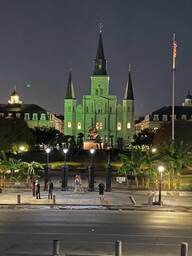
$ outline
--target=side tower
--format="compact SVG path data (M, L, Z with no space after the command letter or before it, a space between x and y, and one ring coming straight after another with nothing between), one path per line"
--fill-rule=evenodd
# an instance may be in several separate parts
M64 101L64 134L67 135L75 136L76 134L76 101L73 84L72 79L72 74L70 70L69 75L67 88L66 95Z
M129 143L130 143L133 137L134 131L134 97L132 84L131 73L131 67L129 64L129 69L128 80L126 84L125 92L123 102L123 138L124 144Z

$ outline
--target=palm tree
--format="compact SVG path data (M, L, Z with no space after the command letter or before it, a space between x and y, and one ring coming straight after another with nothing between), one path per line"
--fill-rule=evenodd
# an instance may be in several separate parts
M20 176L21 176L25 179L26 179L27 184L29 185L35 178L39 177L40 173L40 169L41 170L43 169L43 165L37 162L33 161L31 162L22 162L22 166Z

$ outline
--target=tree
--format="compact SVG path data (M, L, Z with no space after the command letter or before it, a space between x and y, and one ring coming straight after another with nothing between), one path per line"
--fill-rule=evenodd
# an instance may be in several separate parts
M40 144L52 146L56 146L57 144L61 145L64 141L64 135L59 131L53 128L49 128L43 127L44 128L36 127L33 131L34 136L36 139L36 144L40 145Z
M12 151L12 148L14 144L32 144L34 140L33 134L31 129L29 128L24 120L17 118L0 118L0 144L1 154L4 160L5 158L6 160L6 154L4 154L8 151Z
M183 168L188 167L192 165L192 146L185 144L182 140L181 142L177 142L173 143L173 142L163 144L160 148L159 157L161 161L161 162L165 163L169 182L168 183L168 188L170 189L177 188L177 184L179 183L179 179L181 171Z
M138 146L145 145L151 145L153 144L154 132L150 129L145 129L141 131L141 132L134 136L134 142L131 144L136 145L140 145Z

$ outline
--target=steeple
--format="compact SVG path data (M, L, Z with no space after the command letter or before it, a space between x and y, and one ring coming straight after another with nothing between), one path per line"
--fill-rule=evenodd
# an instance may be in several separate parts
M68 84L66 94L65 99L75 99L75 95L74 90L72 79L72 73L70 69L69 73Z
M124 100L134 100L133 89L132 85L131 72L131 66L129 63L129 71L128 80L126 84L126 87L124 96Z
M98 43L96 57L94 66L94 70L93 75L102 75L100 76L105 75L105 76L107 75L106 66L106 60L104 54L103 44L102 33L101 27L100 26L100 30Z

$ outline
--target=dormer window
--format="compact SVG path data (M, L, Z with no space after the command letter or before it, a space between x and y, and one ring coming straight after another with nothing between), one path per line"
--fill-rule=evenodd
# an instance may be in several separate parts
M38 120L38 116L37 113L33 113L33 120Z
M167 121L168 119L166 114L165 113L162 117L162 121Z
M30 120L30 116L29 113L25 113L25 115L24 119L26 120Z
M187 120L187 116L184 114L181 115L181 120Z
M46 116L43 112L41 115L41 120L46 120Z
M153 121L159 121L159 115L156 115L156 113L153 117Z

